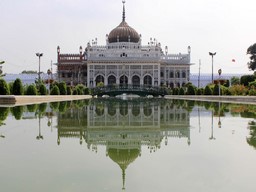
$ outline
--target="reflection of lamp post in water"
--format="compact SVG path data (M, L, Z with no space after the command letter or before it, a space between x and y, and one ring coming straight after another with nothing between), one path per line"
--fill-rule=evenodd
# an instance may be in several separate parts
M211 128L211 136L208 138L211 140L215 140L216 139L213 135L213 112L212 110L212 115Z
M220 114L220 103L219 101L218 112L219 119L218 122L218 127L221 128Z
M41 134L41 116L39 111L39 134L40 135L36 136L37 141L38 140L42 139L43 141L43 136Z

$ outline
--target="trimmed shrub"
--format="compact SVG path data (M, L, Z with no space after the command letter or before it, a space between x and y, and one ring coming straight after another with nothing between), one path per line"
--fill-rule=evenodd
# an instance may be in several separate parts
M52 90L55 85L59 87L59 83L55 81L54 82L50 84L50 90Z
M184 88L181 87L179 90L179 95L185 95L185 91Z
M26 91L26 95L37 95L37 90L35 84L32 84L28 86Z
M213 95L219 95L219 85L217 84L216 83L213 89ZM222 95L222 91L220 88L220 95Z
M10 92L10 95L13 95L13 86L14 82L9 82L8 84Z
M67 87L65 82L60 82L58 87L59 87L60 96L61 95L67 95Z
M76 88L74 88L73 93L73 95L78 95L78 89Z
M18 78L14 81L12 89L12 93L15 95L23 95L24 93L24 91L22 83L20 79Z
M104 87L104 83L102 82L98 82L96 86L99 87Z
M204 95L212 95L212 91L209 85L207 85L204 90Z
M70 86L68 86L67 89L67 95L72 95L72 90Z
M82 84L78 84L76 87L78 94L79 95L83 95L84 94L84 90L85 86Z
M0 79L0 95L9 95L10 93L9 87L5 80L4 79Z
M90 88L86 87L84 89L84 95L89 95L89 89Z
M198 90L197 88L196 95L203 95L204 91L204 89L203 88L199 88Z
M38 91L40 95L47 95L47 90L45 84L40 84L39 86L39 90Z
M195 90L194 86L190 84L191 85L188 85L187 91L186 95L195 95Z
M174 88L173 89L173 95L178 95L179 93L179 89L180 88L176 87Z
M52 89L51 90L50 95L60 95L60 91L57 85L54 85Z

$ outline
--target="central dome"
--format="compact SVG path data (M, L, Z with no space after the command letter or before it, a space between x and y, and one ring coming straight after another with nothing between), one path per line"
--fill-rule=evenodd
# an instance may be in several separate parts
M108 39L109 43L120 42L129 42L138 43L140 39L140 35L138 34L136 30L135 30L127 24L125 20L123 20L116 28L111 31L108 37Z
M125 18L125 7L124 5L125 1L123 1L123 13L122 22L114 29L109 33L108 40L109 43L122 42L129 42L138 43L140 39L140 35L138 34L136 30L135 30L126 23Z

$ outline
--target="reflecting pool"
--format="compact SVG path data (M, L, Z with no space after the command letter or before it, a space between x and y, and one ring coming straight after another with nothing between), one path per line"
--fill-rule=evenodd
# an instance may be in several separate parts
M5 192L10 191L34 191L75 192L86 191L91 192L96 191L165 192L170 191L185 192L189 191L196 192L239 192L243 191L250 192L255 191L256 150L256 105L247 105L201 102L176 100L135 98L129 99L98 98L89 100L66 102L61 102L4 108L0 106L0 190Z

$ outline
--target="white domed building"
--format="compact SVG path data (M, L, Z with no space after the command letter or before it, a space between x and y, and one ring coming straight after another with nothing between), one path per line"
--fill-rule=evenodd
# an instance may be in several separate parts
M190 46L188 46L188 52L184 54L168 54L168 46L163 50L160 43L153 39L146 45L141 45L141 35L134 29L128 25L125 19L125 1L123 1L123 11L121 23L106 36L106 45L98 45L96 38L92 43L88 43L84 53L81 46L79 54L61 54L59 46L57 49L58 53L58 63L57 61L58 76L60 81L64 81L70 85L74 85L81 83L91 88L96 87L98 83L102 82L105 86L112 85L143 85L156 86L177 87L181 87L189 81L190 67Z

